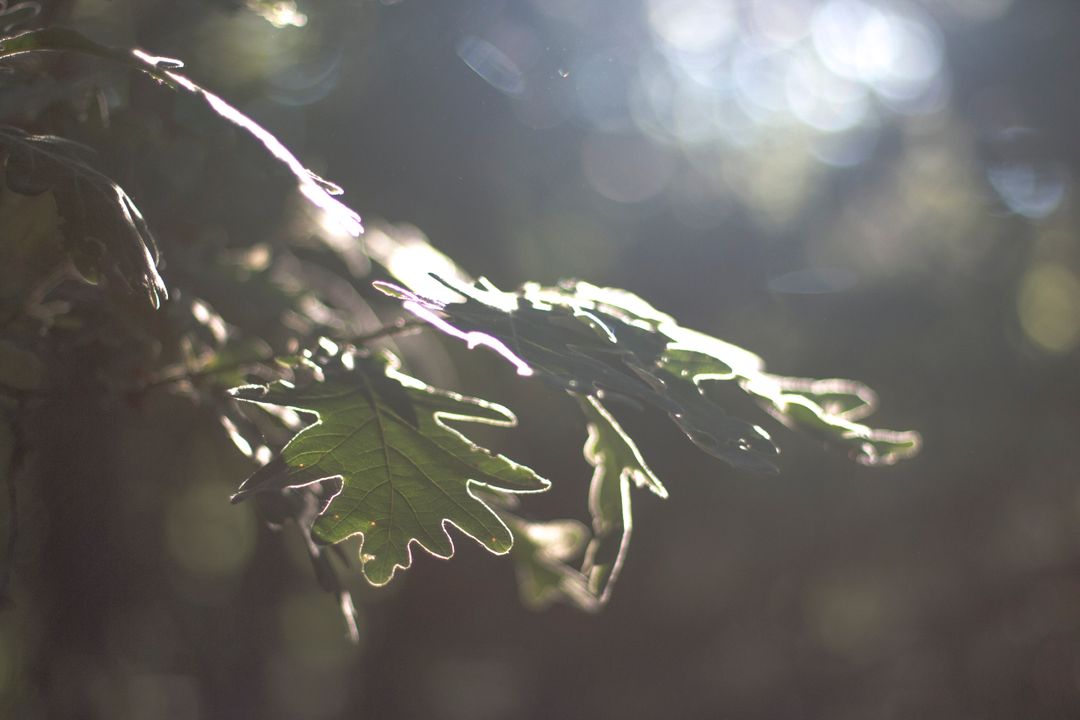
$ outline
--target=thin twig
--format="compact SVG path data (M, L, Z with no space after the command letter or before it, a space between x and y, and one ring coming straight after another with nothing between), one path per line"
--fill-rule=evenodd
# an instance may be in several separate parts
M401 318L390 324L369 333L351 338L343 339L340 341L348 344L359 345L363 345L385 337L389 337L407 332L414 329L425 327L428 324L423 319L412 317L414 318Z
M154 389L186 381L196 380L245 367L250 365L268 363L295 354L289 353L270 352L261 354L247 359L160 378L141 385L131 391L132 395L139 395ZM345 339L332 339L336 342L355 345L364 345L379 339L396 335L424 326L425 322L417 318L408 319L404 318L366 334Z

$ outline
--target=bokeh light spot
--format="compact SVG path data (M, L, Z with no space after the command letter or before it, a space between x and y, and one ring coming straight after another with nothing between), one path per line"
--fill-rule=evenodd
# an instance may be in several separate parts
M1068 172L1063 165L1056 163L1046 163L1015 162L994 164L987 171L987 179L1010 210L1020 215L1033 219L1041 219L1049 216L1061 203L1065 196L1069 177Z
M1050 353L1065 353L1075 348L1080 340L1080 283L1072 272L1059 264L1041 263L1029 269L1022 280L1018 296L1018 312L1021 326L1026 336L1039 348Z
M298 9L296 2L289 0L248 0L247 5L251 10L265 19L276 28L294 27L299 28L306 26L308 21L307 16Z
M467 35L459 41L456 51L461 60L480 77L497 90L512 95L518 95L525 90L525 82L521 71L511 58L492 43L482 38Z
M593 133L586 138L582 152L582 158L584 173L591 186L604 197L623 203L635 203L654 197L664 189L671 179L674 169L673 159L664 149L636 135L619 135L603 133Z
M179 567L188 574L204 580L226 579L239 573L248 562L254 550L256 541L256 523L250 507L232 505L227 502L228 493L216 484L196 484L187 489L168 509L165 530L168 551Z
M729 0L652 0L649 4L649 18L654 31L669 49L690 54L703 54L718 51L730 38L736 29L734 4Z

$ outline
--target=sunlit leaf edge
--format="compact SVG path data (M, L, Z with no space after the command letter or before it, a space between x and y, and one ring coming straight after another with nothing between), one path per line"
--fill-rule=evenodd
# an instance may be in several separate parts
M314 534L322 542L335 543L361 535L360 553L365 577L371 585L380 586L390 581L399 569L409 569L413 561L412 544L416 544L435 557L447 559L453 556L455 549L452 536L446 531L451 525L495 555L508 553L513 544L513 534L496 512L476 490L517 494L541 492L550 488L550 482L528 468L478 446L447 422L464 421L510 428L517 422L511 411L501 405L433 388L399 371L396 359L385 353L385 377L431 402L425 407L425 401L415 408L420 416L428 412L438 429L470 452L476 453L475 461L497 463L504 477L496 477L489 472L477 470L478 476L490 478L485 481L469 478L464 482L467 495L491 516L487 521L493 521L506 535L484 537L451 518L439 517L442 536L434 545L412 536L404 543L404 560L394 562L383 572L376 573L371 563L374 557L365 552L364 541L368 539L361 528L336 535L326 533L327 518L335 517L335 503L345 490L347 478L340 473L332 474L312 471L319 463L289 465L303 477L291 480L280 476L271 483L258 483L259 472L247 480L233 499L240 500L255 492L302 486L334 480L342 481L342 488L332 496L315 523ZM291 384L278 381L269 385L252 385L235 388L230 393L238 400L262 404L281 405L316 415L318 419L298 432L282 451L282 457L289 463L290 448L299 447L303 437L325 424L324 416L309 403L284 401L281 397L274 398L275 390L287 393L297 388ZM441 448L444 453L452 454L442 443L429 437L428 442ZM408 423L402 417L395 416L397 423ZM462 463L461 455L455 455L453 462ZM517 478L518 484L511 483L512 476ZM463 412L467 406L474 414ZM439 548L441 539L445 539L445 545ZM338 517L334 521L340 523L344 518Z

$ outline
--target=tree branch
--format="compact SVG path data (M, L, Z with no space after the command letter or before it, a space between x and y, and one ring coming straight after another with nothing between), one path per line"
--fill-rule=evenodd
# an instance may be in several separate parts
M196 380L239 369L250 365L269 363L295 353L270 352L262 354L243 360L164 377L150 381L133 389L130 394L137 396L154 389L182 382ZM345 339L331 338L335 342L356 345L365 345L376 340L401 334L424 326L425 322L417 318L406 319L402 318L394 322L369 333Z

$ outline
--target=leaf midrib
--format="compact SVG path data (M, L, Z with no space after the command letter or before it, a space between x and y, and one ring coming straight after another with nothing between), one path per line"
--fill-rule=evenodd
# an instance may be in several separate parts
M418 431L391 409L383 407L369 379L361 374L360 379L364 386L363 391L350 389L321 399L340 400L361 393L370 407L372 415L351 432L343 435L338 443L326 450L306 450L294 455L293 459L309 453L321 452L319 459L303 470L318 468L324 460L335 453L364 429L373 423L383 459L384 480L369 488L358 498L349 502L349 509L341 511L341 520L333 521L327 531L335 535L340 527L347 524L348 517L362 506L373 492L387 485L389 492L386 524L387 542L393 545L392 536L394 531L395 495L399 495L409 505L416 520L417 528L426 536L425 548L435 540L423 523L404 492L394 484L391 450L410 465L429 486L435 489L454 507L486 531L491 523L484 520L469 503L460 501L417 463L408 453L397 447L390 441L386 423L392 420L408 430L415 441L426 445L446 461L453 464L466 481L479 481L471 475L488 475L485 470L470 465L427 434ZM379 466L349 472L353 478ZM335 414L320 412L320 424L325 424L327 416ZM489 538L478 538L485 546L491 542ZM370 527L366 533L364 529L357 530L366 536L372 535ZM453 518L441 518L439 524L448 521L453 522ZM487 508L487 506L470 495L471 499Z

